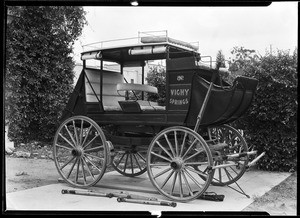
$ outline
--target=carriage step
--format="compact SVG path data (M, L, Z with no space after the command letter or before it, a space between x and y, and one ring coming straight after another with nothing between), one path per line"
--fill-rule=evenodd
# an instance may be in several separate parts
M227 143L216 143L218 144L209 145L210 150L212 150L217 151L222 149L229 146L228 145Z
M105 141L107 142L108 150L108 157L107 166L110 166L115 155L114 147L111 141Z

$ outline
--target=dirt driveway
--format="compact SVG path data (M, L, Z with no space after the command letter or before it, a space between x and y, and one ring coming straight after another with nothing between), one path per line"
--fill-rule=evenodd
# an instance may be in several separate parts
M8 193L32 188L52 184L57 183L57 179L59 178L59 175L53 160L49 159L38 159L20 158L6 157L6 192Z

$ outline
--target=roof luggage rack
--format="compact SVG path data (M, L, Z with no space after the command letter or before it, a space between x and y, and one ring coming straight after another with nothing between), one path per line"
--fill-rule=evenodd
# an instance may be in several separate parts
M113 47L115 48L119 46L134 45L138 45L142 46L145 45L149 45L152 43L167 43L172 44L185 49L190 49L194 51L198 51L199 47L199 42L190 42L190 43L175 39L169 37L168 34L167 30L164 30L160 31L154 31L138 32L138 37L127 38L111 40L97 42L83 45L82 46L83 51L108 48Z

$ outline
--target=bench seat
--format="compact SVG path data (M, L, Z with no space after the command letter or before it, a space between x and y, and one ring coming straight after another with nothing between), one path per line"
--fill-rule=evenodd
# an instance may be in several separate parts
M117 72L107 71L103 71L103 86L102 95L103 105L104 111L118 111L122 112L122 109L118 101L125 101L125 91L131 90L136 91L136 90L148 92L157 93L157 88L149 85L139 84L134 84L124 83L124 79L123 75ZM98 102L98 98L100 101L100 70L96 69L85 69L86 77L85 81L85 85L86 101L89 102ZM161 111L166 109L162 106L158 106L157 102L154 102L142 100L137 100L138 106L136 107L140 107L141 111Z

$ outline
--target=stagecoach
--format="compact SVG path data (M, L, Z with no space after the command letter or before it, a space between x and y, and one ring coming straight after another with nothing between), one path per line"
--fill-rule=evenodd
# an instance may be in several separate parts
M249 107L253 98L258 80L242 76L236 78L232 84L225 82L220 75L220 70L204 64L197 45L170 38L167 33L147 32L139 32L138 37L121 40L115 40L91 44L86 47L94 47L80 53L83 67L73 92L62 115L61 121L54 138L53 147L54 159L58 172L65 181L74 187L83 188L91 187L100 181L107 169L112 169L127 177L135 177L147 172L149 179L158 192L169 199L181 202L186 202L197 198L205 193L209 185L226 186L236 182L245 173L246 169L260 158L256 158L250 163L250 156L256 155L256 151L249 151L247 144L240 131L233 128L228 124L239 118ZM150 101L148 96L160 95L158 88L150 85L145 82L147 67L152 63L159 63L165 68L165 102ZM130 81L126 76L129 70L132 74L136 73L140 79ZM97 64L90 68L90 63Z

